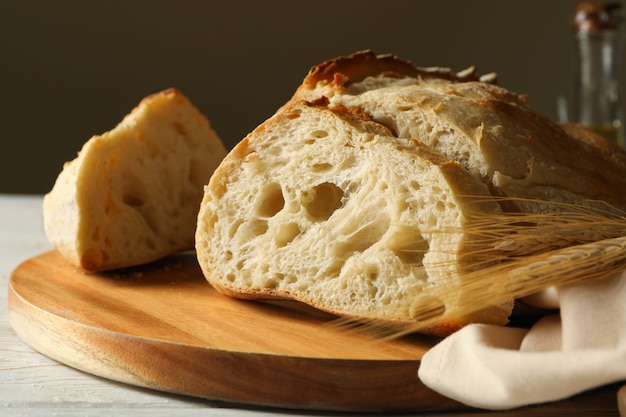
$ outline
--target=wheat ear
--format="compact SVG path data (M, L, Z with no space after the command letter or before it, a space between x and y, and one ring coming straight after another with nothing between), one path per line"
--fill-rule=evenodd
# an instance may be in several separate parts
M419 306L413 311L415 323L391 323L374 320L343 318L336 320L333 325L347 330L358 331L377 341L394 339L432 327L444 321L464 316L511 299L522 298L553 286L565 286L600 279L626 269L626 236L558 249L537 255L533 255L503 264L496 265L464 274L462 287L448 289L437 294L443 298L454 298L459 301L453 309L445 309L440 303L424 304Z
M478 214L468 222L468 228L464 231L473 236L474 243L482 249L465 254L473 259L474 264L460 277L461 285L448 287L437 294L439 298L457 300L453 309L446 308L439 303L418 305L413 311L415 322L398 324L367 320L345 318L337 320L334 325L348 329L358 329L378 340L395 338L431 327L443 321L464 316L494 305L533 294L549 287L568 285L594 280L626 269L626 218L622 212L612 207L601 204L590 206L541 202L550 205L553 210L543 213L518 213ZM436 233L447 233L442 229Z

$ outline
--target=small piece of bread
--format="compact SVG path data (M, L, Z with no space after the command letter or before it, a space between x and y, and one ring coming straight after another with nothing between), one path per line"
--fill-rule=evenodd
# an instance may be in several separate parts
M440 289L451 286L459 286L460 272L472 262L465 254L477 249L472 234L464 232L474 213L500 212L498 204L489 200L489 189L458 163L448 161L416 141L395 138L389 129L357 114L302 102L290 103L236 146L217 169L206 189L198 219L196 247L199 262L209 282L223 293L242 298L293 298L326 311L344 316L378 319L393 322L414 322L414 308L428 302L436 308L454 308L454 299L440 299ZM470 320L502 324L506 322L512 306L507 303L480 312L472 317L455 317L456 323L445 324L456 328Z
M177 89L170 89L147 97L112 130L99 136L94 136L85 143L75 159L65 164L52 189L44 198L43 211L44 230L49 239L67 261L87 271L97 271L114 269L147 263L177 251L193 248L196 219L204 187L214 170L226 154L226 149L206 118Z

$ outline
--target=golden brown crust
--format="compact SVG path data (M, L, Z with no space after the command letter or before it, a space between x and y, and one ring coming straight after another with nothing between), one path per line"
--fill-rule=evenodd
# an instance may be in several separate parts
M358 82L370 76L403 77L403 76L416 77L427 79L433 78L451 81L467 82L472 81L487 80L492 83L496 81L496 74L490 74L480 77L476 74L476 68L472 66L463 71L455 73L450 68L436 67L416 67L411 62L390 54L376 54L370 50L362 50L347 56L343 56L328 60L316 66L312 67L303 82L301 88L309 89L314 87L320 82L333 84L337 87L344 87L352 83Z
M417 76L417 69L409 62L401 59L392 55L376 55L370 50L365 50L354 53L346 57L338 57L324 62L316 66L312 67L303 82L304 88L311 88L320 82L333 82L342 87L348 80L352 82L358 82L369 76L384 73L388 75L395 74L409 76Z

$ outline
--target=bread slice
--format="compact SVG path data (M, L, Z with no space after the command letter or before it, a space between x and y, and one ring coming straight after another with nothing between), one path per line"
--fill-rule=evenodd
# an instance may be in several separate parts
M426 69L415 67L403 60L389 55L376 55L369 50L323 63L311 70L294 96L294 100L327 100L329 107L342 107L361 112L392 130L397 137L416 139L450 159L458 161L486 184L494 195L509 197L507 211L536 212L555 208L542 203L546 201L596 205L595 201L607 202L621 209L626 209L626 158L624 151L616 146L608 148L606 142L585 140L580 128L561 126L532 110L527 103L527 97L513 93L492 83L482 82L473 69L457 74L441 68Z
M86 142L74 160L65 164L52 189L44 198L43 209L44 230L50 240L67 261L87 271L107 270L143 264L180 250L193 248L196 219L204 187L214 170L226 154L226 149L207 120L182 93L173 88L147 97L111 131L91 138Z
M196 250L200 265L208 281L222 293L241 298L284 298L302 301L322 310L344 316L413 324L415 308L428 303L436 308L449 309L450 317L454 316L455 299L442 296L441 290L450 286L459 288L460 273L472 264L471 255L479 246L467 227L477 213L498 213L501 207L490 198L489 189L460 164L446 159L414 140L396 138L388 128L359 114L295 100L288 104L239 143L218 167L205 191L199 214L196 235ZM482 311L471 317L458 317L432 332L449 331L471 320L502 324L506 321L512 306L508 303Z

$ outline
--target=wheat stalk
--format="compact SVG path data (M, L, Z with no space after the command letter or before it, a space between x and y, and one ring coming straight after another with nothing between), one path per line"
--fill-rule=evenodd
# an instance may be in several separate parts
M347 318L337 320L334 325L347 329L358 329L378 340L396 338L431 327L442 321L464 316L494 305L533 294L549 287L575 284L601 278L626 269L626 218L622 212L612 207L595 204L589 206L541 202L552 205L553 210L543 213L521 213L477 214L470 219L464 232L473 236L473 243L481 248L468 253L474 263L461 277L462 286L450 286L436 295L442 299L456 299L453 309L447 309L437 302L418 306L414 313L415 323L396 324L376 321ZM445 233L450 231L441 230L436 233Z
M469 213L465 233L475 236L477 243L487 245L494 249L499 250L511 256L520 256L554 249L580 243L587 243L620 236L626 235L626 213L621 211L602 202L596 202L586 205L528 200L524 201L540 204L551 209L542 213L511 212L507 213Z
M458 302L453 311L442 311L436 315L428 306L415 311L415 319L418 323L408 331L413 332L432 325L446 315L462 316L511 299L524 297L553 286L564 286L606 277L611 274L626 269L626 235L594 242L571 246L521 258L505 263L464 274L462 288L449 290L452 293L463 292L462 297L458 297Z
M562 286L592 281L626 269L626 235L595 242L572 246L522 258L464 274L462 286L438 293L442 299L455 297L458 301L453 310L446 310L440 303L424 304L414 310L415 323L391 323L368 319L341 318L335 321L332 325L349 330L357 330L379 341L397 338L432 327L443 321L468 315L484 308L504 302L508 300L527 296L553 286Z

